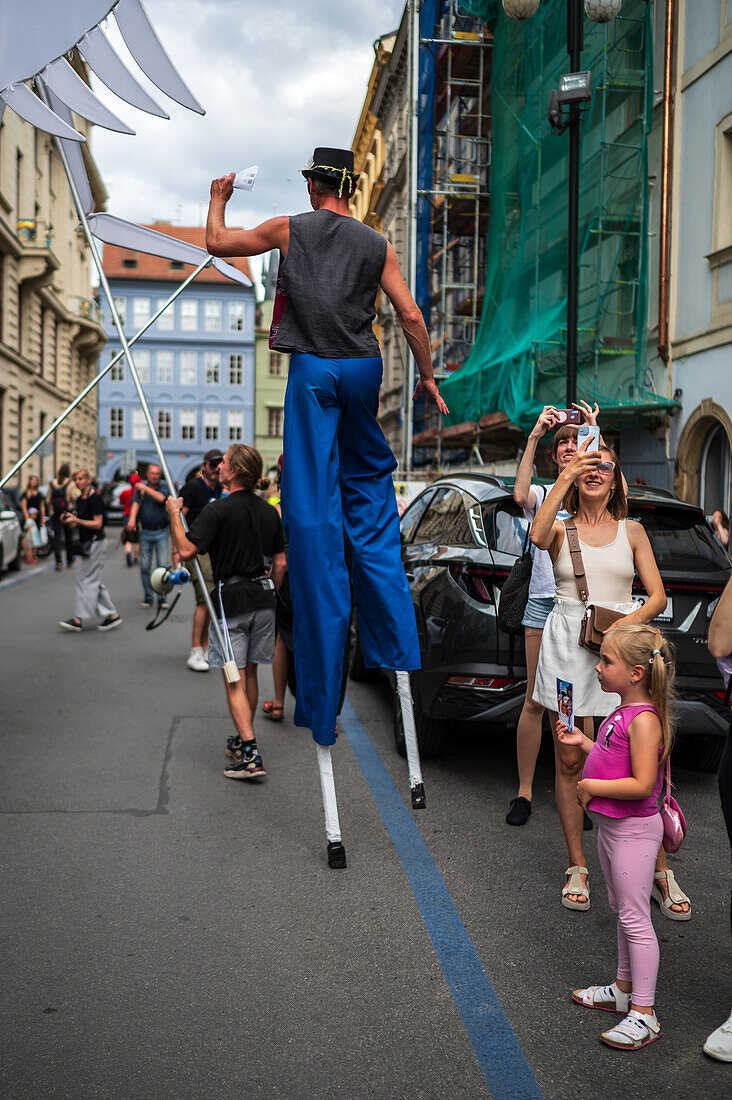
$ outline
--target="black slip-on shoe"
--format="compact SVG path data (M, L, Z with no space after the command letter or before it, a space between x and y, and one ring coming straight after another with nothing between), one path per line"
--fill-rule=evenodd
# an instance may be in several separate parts
M509 807L509 811L505 819L507 824L515 826L521 826L526 824L531 813L531 802L525 798L520 796L511 800Z

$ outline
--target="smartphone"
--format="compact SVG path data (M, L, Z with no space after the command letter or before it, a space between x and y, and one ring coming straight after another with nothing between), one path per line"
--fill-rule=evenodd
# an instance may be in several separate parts
M588 439L591 440L585 449L587 452L599 450L600 431L599 426L595 425L584 424L579 426L578 430L577 445L579 450Z
M581 423L581 414L580 410L570 409L557 409L558 424L561 426L568 425L574 425L579 426Z

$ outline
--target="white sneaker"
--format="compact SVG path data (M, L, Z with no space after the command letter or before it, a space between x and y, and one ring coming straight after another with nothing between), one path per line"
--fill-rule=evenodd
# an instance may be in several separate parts
M732 1062L732 1013L726 1021L708 1037L703 1047L704 1053L715 1059L726 1062Z
M186 663L188 668L194 671L201 672L209 672L209 665L206 659L202 648L197 647L192 649Z

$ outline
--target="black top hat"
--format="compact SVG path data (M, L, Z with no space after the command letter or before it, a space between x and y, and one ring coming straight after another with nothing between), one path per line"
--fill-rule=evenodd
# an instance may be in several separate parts
M354 155L352 150L317 147L314 151L311 161L302 171L302 175L307 179L312 177L333 184L339 184L339 197L341 196L344 183L348 179L350 183L349 192L352 191L358 179L358 174L354 172Z

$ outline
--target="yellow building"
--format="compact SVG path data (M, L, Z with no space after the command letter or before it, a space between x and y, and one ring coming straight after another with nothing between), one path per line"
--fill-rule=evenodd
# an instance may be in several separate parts
M262 453L265 476L271 475L283 450L284 401L289 365L289 354L269 349L269 332L272 319L279 252L274 252L270 254L267 268L262 270L265 290L265 300L257 304L255 326L254 446Z
M106 341L91 282L91 259L85 238L81 235L66 176L53 138L6 110L0 128L0 469L5 472L98 372L98 356ZM12 482L23 486L32 473L47 481L62 461L96 470L98 428L96 393L92 393L57 431L45 458L33 456ZM97 211L104 209L107 195L87 144L81 146ZM75 127L88 138L92 126L75 116ZM76 58L74 68L87 79L82 63Z

